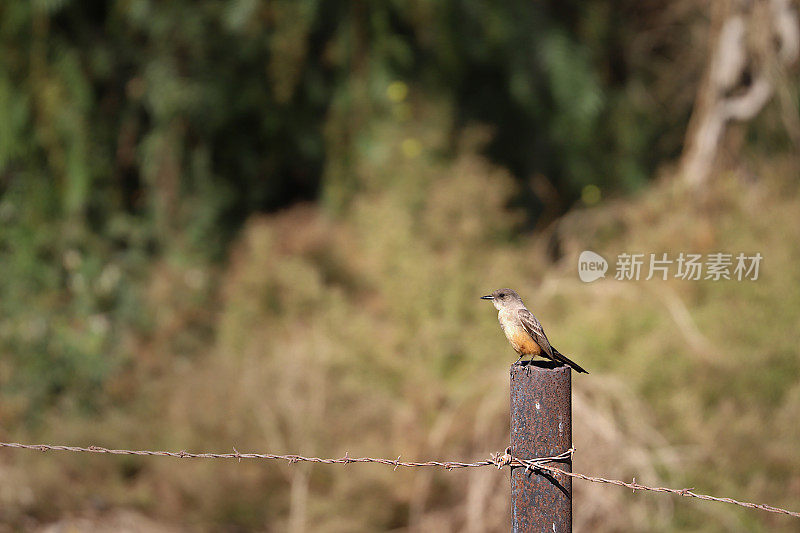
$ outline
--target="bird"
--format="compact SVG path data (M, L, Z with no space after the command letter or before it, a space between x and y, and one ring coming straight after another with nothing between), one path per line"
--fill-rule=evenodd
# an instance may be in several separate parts
M525 306L520 296L513 289L506 288L496 290L489 295L481 296L481 299L490 300L498 311L498 319L502 329L511 345L519 356L515 365L526 355L535 356L541 356L563 364L567 365L579 373L589 373L585 369L559 352L556 348L551 345L538 319Z

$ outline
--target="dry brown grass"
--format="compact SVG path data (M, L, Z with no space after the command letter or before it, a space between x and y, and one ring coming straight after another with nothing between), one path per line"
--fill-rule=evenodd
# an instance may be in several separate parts
M55 416L44 429L14 438L127 447L256 451L327 456L360 455L430 459L480 459L508 445L508 366L514 359L497 326L493 311L476 297L498 286L515 286L544 323L553 342L592 372L574 379L575 470L653 484L693 486L702 491L793 507L800 496L800 466L797 451L800 396L796 326L800 313L797 191L786 187L784 169L754 185L723 176L709 200L689 200L667 181L633 199L573 213L542 234L513 239L519 215L508 207L515 186L508 175L476 155L476 143L467 141L453 164L429 154L411 160L398 151L364 158L359 169L368 185L343 216L334 219L310 205L251 220L233 249L228 266L221 273L194 265L164 264L155 269L150 300L158 331L150 338L133 340L139 359L108 387L117 404L94 421ZM0 521L17 524L54 521L65 514L96 518L98 532L109 514L128 508L158 522L187 530L247 529L271 531L505 531L508 527L508 474L491 469L399 471L371 465L332 466L180 461L157 459L5 454L0 455ZM691 503L575 481L575 519L578 531L664 531L791 530L791 522L713 503ZM763 278L754 283L614 282L581 283L574 272L577 254L589 248L611 257L624 251L760 251L765 257ZM555 238L562 257L551 263L546 252ZM424 145L432 150L445 141L430 133ZM219 288L204 293L197 284Z

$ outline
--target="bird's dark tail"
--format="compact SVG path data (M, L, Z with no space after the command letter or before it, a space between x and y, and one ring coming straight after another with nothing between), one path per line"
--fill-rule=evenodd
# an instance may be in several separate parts
M552 348L554 359L559 362L563 363L567 365L579 373L589 373L576 363L571 360L562 354L554 348Z

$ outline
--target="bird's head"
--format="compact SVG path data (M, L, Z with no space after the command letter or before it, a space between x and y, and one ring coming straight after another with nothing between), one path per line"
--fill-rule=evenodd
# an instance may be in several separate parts
M483 299L492 301L492 302L496 309L500 310L504 308L516 308L524 306L520 297L514 290L508 288L504 288L493 291L491 294L480 297Z

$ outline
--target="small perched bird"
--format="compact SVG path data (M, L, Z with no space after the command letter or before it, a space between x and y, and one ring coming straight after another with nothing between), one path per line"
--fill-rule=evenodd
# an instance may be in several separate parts
M505 334L510 343L519 356L517 364L525 355L546 357L556 362L565 364L580 373L588 373L587 371L566 357L550 344L539 321L525 306L520 296L512 289L505 288L496 290L489 295L484 296L480 299L491 300L498 312L498 319Z

